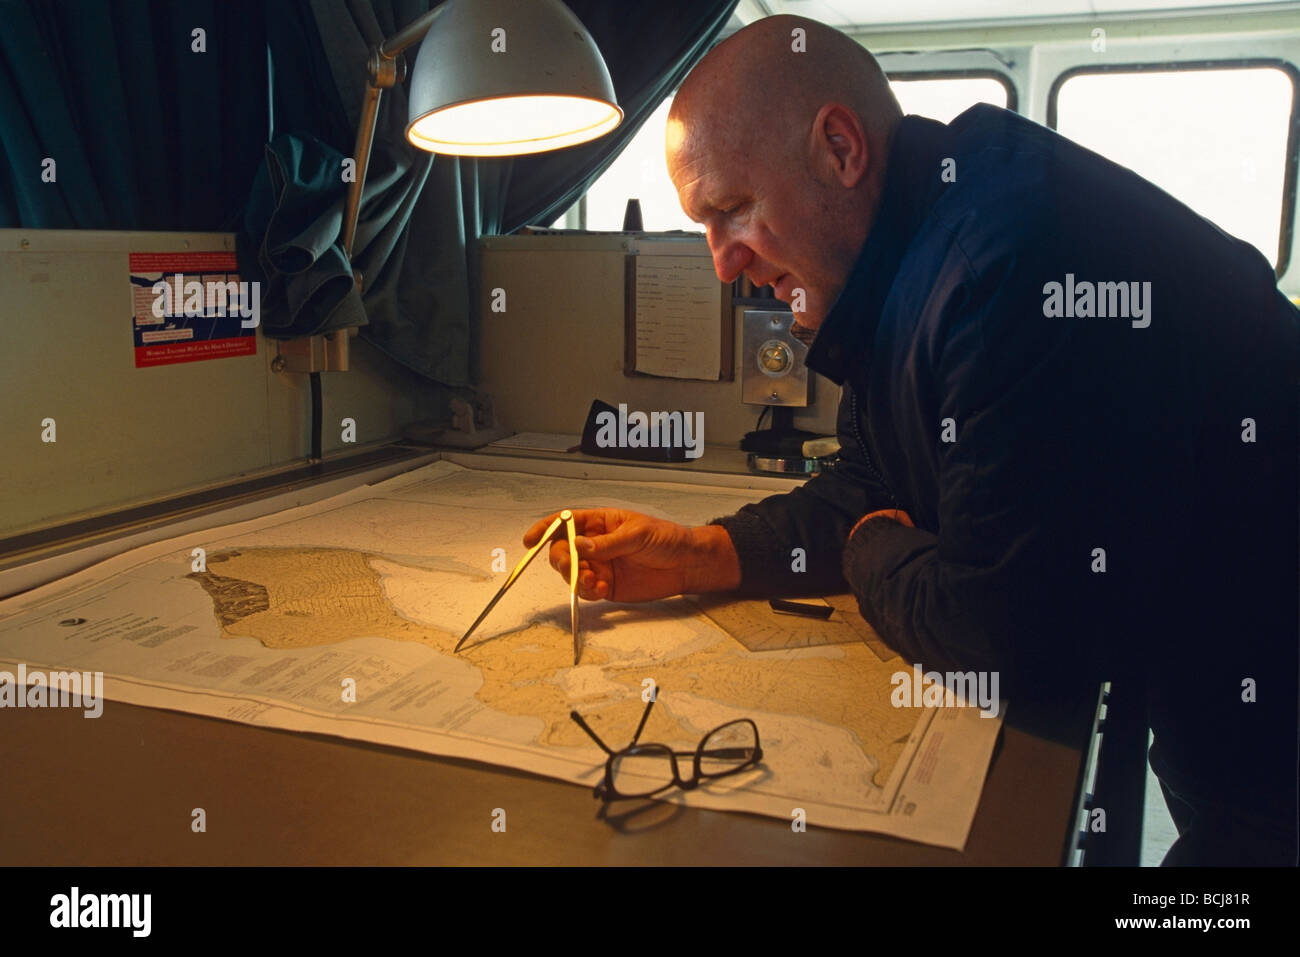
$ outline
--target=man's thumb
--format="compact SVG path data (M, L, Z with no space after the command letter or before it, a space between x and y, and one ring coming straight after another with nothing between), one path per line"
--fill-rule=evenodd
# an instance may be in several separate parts
M586 550L579 546L579 558L606 561L632 554L643 547L641 536L635 528L625 525L610 533L602 535L584 536L589 544Z

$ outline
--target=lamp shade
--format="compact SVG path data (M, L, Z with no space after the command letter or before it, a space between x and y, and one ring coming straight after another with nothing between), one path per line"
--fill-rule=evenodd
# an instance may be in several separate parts
M615 128L623 119L604 60L584 26L560 0L445 0L417 52L411 76L407 138L415 146L432 152L472 156L492 156L539 152L591 141Z

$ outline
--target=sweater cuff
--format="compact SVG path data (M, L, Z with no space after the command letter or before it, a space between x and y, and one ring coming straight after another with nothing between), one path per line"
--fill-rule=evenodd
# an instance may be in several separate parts
M870 571L880 568L882 552L911 541L910 533L919 531L912 526L908 526L885 515L878 515L862 523L851 531L842 555L842 570L846 580L857 591L866 580ZM922 531L920 535L929 535Z
M733 515L713 519L706 524L721 526L726 530L738 557L741 573L741 583L732 593L743 597L758 598L824 594L843 590L844 586L833 558L822 568L817 567L817 556L804 555L799 557L792 553L794 548L780 541L774 529L758 515L743 510Z
M931 532L906 525L882 515L864 522L846 543L842 557L842 573L858 601L861 614L893 648L898 635L907 634L909 610L899 607L891 607L879 601L881 583L917 553L933 546L937 537Z
M714 519L706 524L721 526L728 533L738 557L741 573L741 582L734 593L748 597L753 597L770 590L764 586L776 574L771 558L772 530L757 516L738 513L733 515Z

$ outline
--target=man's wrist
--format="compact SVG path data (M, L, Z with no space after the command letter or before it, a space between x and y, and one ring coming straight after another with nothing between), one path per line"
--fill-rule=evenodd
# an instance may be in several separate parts
M739 557L727 530L720 525L705 525L688 529L692 539L686 575L685 594L731 590L739 587L741 580Z

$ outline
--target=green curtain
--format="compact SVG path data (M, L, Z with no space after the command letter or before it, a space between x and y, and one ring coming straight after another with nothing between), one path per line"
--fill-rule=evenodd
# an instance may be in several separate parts
M387 90L380 111L351 264L342 254L340 232L345 191L340 164L353 150L370 48L431 8L427 0L53 0L0 0L0 223L41 228L237 230L242 275L262 282L263 333L281 339L356 325L371 344L429 380L454 388L471 387L475 377L474 240L551 220L585 192L710 46L729 18L736 0L662 0L654 4L568 0L604 54L626 120L614 133L593 143L538 156L478 160L430 155L405 142L406 88ZM42 182L42 160L57 160L57 182ZM193 30L203 29L206 52L195 52ZM360 295L351 277L354 264L366 278Z
M253 0L0 0L0 225L42 228L229 231L235 229L268 132L266 49L262 4Z
M594 143L547 154L510 159L468 159L422 153L405 143L406 91L402 86L384 93L361 210L352 263L364 276L364 295L358 295L337 241L346 186L333 172L352 150L366 79L366 51L429 8L423 0L294 0L269 10L267 31L272 51L275 137L268 147L268 162L249 203L242 255L257 262L276 298L263 312L268 334L290 336L361 324L362 337L417 373L446 386L471 387L475 377L474 242L480 235L506 233L530 223L548 222L586 190L711 45L730 16L736 0L671 0L647 6L583 0L568 3L603 51L626 120L615 133Z

